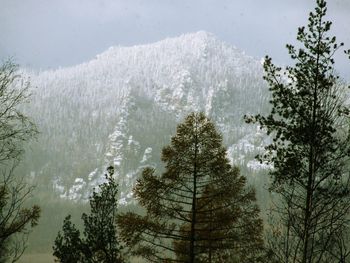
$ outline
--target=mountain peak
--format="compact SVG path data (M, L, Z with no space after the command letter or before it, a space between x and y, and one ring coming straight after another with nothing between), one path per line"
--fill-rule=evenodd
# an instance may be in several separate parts
M161 165L159 161L162 147L167 144L179 121L186 114L193 111L203 111L214 120L225 138L228 146L236 145L231 155L233 160L243 162L248 150L253 148L249 137L240 142L243 135L257 133L242 126L242 117L245 113L254 112L259 105L263 105L265 91L262 76L262 68L260 63L229 44L217 39L213 34L203 31L173 37L151 44L128 47L111 47L91 61L73 67L39 73L31 78L32 86L37 88L31 104L26 109L38 125L43 134L33 156L41 156L42 163L38 164L33 171L37 176L54 174L52 181L57 192L70 199L79 199L87 197L90 189L98 184L103 178L104 168L114 164L121 189L121 196L127 199L138 175L144 167ZM35 162L28 156L29 163Z
M205 31L198 31L198 32L182 34L181 36L172 38L170 39L177 39L182 38L186 40L195 40L203 42L216 41L218 41L217 37L213 34L209 32Z
M182 35L174 37L169 37L159 41L153 43L130 46L113 46L108 49L95 57L98 59L103 59L115 57L118 57L122 54L132 53L141 54L159 53L160 52L164 54L171 55L177 53L182 53L188 55L197 55L201 57L201 53L206 53L209 51L217 52L217 49L228 49L236 53L237 56L246 56L245 54L234 46L218 39L215 35L209 32L205 31L198 31L198 32L182 34Z

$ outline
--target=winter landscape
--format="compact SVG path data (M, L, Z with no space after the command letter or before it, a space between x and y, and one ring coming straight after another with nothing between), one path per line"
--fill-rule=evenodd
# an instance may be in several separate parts
M220 262L237 263L274 262L279 263L350 262L350 108L349 89L350 41L332 37L343 29L332 24L333 8L340 11L338 18L350 20L342 12L350 9L345 0L334 3L318 0L304 6L305 18L295 19L299 28L295 26L291 45L276 47L290 56L287 60L278 55L277 63L272 54L259 54L266 50L257 43L247 46L252 52L247 52L244 46L237 47L229 40L207 30L184 31L154 40L146 38L130 45L117 43L77 62L79 50L60 67L39 57L12 56L9 46L17 38L8 38L0 48L2 61L0 70L0 263L15 262L23 263L46 262L74 263L165 262ZM20 19L10 18L11 11L19 10L17 2L4 1L3 22L14 26ZM229 9L230 4L223 1L212 6L214 12ZM108 1L90 1L85 10L98 2L97 7L107 11ZM33 9L28 9L28 14L46 5L33 0ZM107 14L127 20L128 8L121 13ZM33 65L21 65L22 60L32 61ZM150 6L165 7L152 0ZM201 8L211 8L207 0ZM110 18L106 17L104 22L106 29ZM120 8L129 6L121 1Z

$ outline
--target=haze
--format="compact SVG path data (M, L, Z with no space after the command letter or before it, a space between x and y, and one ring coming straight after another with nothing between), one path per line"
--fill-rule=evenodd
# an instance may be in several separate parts
M238 1L234 0L91 0L62 0L58 1L30 0L23 1L17 0L1 0L0 17L0 30L2 34L2 40L0 44L0 58L14 57L17 62L26 67L41 69L63 67L77 64L89 60L109 47L118 45L127 46L153 42L185 33L203 30L213 33L220 39L230 43L245 51L249 55L260 58L267 54L281 64L288 63L288 56L285 47L285 43L295 43L297 27L306 24L308 12L313 8L314 1L300 0L269 0L265 1L255 0ZM333 34L349 48L350 44L350 2L346 0L333 0L328 3L329 10L328 14L333 23ZM349 63L345 56L338 56L337 63L337 68L343 76L349 77Z

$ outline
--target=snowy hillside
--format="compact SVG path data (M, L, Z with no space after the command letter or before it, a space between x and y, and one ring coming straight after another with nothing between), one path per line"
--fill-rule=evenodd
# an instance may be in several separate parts
M46 181L45 187L49 189L53 187L60 196L76 200L87 197L91 188L103 180L103 172L107 166L113 165L121 187L121 203L130 198L130 191L141 169L149 165L161 168L160 153L163 146L167 145L177 125L185 115L192 111L203 111L213 119L223 134L230 156L234 163L251 170L258 169L257 164L253 158L262 145L264 137L257 127L244 125L243 114L266 111L267 107L267 88L262 79L262 67L260 61L246 55L238 49L219 40L205 31L164 40L153 44L129 47L112 47L89 62L72 67L30 74L34 95L31 104L26 108L26 112L33 117L41 132L38 142L32 144L27 154L24 166L26 171L34 178Z

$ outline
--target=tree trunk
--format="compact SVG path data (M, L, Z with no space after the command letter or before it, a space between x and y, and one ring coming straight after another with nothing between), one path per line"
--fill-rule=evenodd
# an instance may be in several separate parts
M197 133L195 136L195 143L194 162L193 181L193 186L192 205L192 214L191 227L190 246L190 263L194 263L195 261L195 234L196 214L196 201L197 195L196 197L197 187L197 162L198 146L198 142Z

